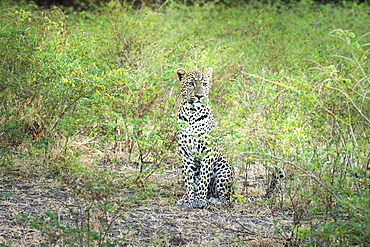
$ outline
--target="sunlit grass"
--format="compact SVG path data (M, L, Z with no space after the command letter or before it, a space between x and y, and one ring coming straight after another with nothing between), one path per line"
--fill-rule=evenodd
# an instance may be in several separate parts
M294 236L308 239L315 236L333 242L330 232L336 232L335 240L338 245L348 240L367 241L353 227L368 229L368 215L365 210L368 202L369 124L369 63L368 6L355 4L339 7L332 5L316 5L303 1L290 6L271 6L254 2L236 7L228 7L211 3L189 6L173 3L158 9L144 8L138 10L113 0L107 5L95 10L76 13L55 8L40 10L31 5L14 6L2 5L0 27L1 32L0 47L1 64L0 83L1 138L0 145L3 176L10 174L15 164L26 167L25 171L43 173L57 177L68 186L77 186L73 179L84 177L87 187L79 192L81 196L91 196L87 191L94 187L99 198L107 198L123 184L129 187L143 184L154 173L160 173L176 164L176 107L180 90L173 71L180 67L187 69L213 67L215 72L211 93L211 102L219 123L218 134L222 136L226 152L242 176L245 172L246 164L261 166L280 165L286 170L288 177L284 196L275 203L281 212L288 211L295 217L305 211L291 228ZM137 167L125 173L96 172L108 165ZM344 215L354 221L349 225L341 222L326 224L326 219L338 217L343 220ZM323 213L327 218L314 224L309 220ZM149 198L157 193L153 192L132 198ZM236 186L239 193L243 188L241 183ZM153 187L153 180L144 186ZM177 193L164 193L169 196Z

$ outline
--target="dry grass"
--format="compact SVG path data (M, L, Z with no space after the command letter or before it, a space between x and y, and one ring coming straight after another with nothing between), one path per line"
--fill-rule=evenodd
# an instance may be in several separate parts
M102 162L98 170L114 170L121 175L113 178L115 184L124 181L118 191L101 200L94 200L76 195L76 186L65 187L61 189L56 180L42 177L27 177L18 172L17 178L1 180L0 192L3 196L0 206L0 223L3 227L0 232L0 242L11 244L15 246L37 246L41 243L46 243L52 246L67 246L63 241L72 241L79 233L70 233L55 226L56 220L46 216L44 212L51 211L56 214L61 225L75 229L83 229L88 227L90 231L99 233L105 240L100 242L91 238L83 244L101 245L106 241L122 246L253 246L282 246L283 240L282 235L274 235L275 227L272 220L282 219L281 210L276 211L270 206L274 204L263 200L247 201L236 201L232 208L218 208L211 206L205 209L193 209L187 210L177 207L174 202L181 197L182 192L180 187L181 181L179 170L175 167L166 169L161 172L155 172L145 180L141 179L134 181L138 167L133 164L120 164L112 165ZM105 160L108 155L91 146L92 142L81 142L72 144L85 154L80 156L82 164L92 164L98 160ZM250 173L248 184L248 191L257 195L263 186L256 185L261 178ZM40 221L36 219L44 219L42 226L37 227L31 224ZM15 164L14 170L21 170L23 164ZM23 221L19 219L22 215L27 216L29 220ZM81 181L77 186L83 187L87 181ZM140 194L144 195L148 192L155 192L140 198ZM242 175L239 179L245 179ZM239 187L238 193L242 193Z
M144 204L138 204L128 208L122 208L117 212L112 212L106 218L114 221L107 233L106 238L120 246L141 246L150 245L173 246L183 245L188 246L233 246L268 244L272 246L280 246L279 238L272 237L274 229L271 216L261 208L253 212L254 205L245 204L229 211L221 209L211 208L200 210L185 210L177 207L163 200L149 200ZM1 213L1 223L3 227L0 234L0 241L4 243L11 243L15 246L38 246L41 242L50 243L50 236L43 234L41 229L36 229L27 222L17 221L17 215L21 214L32 215L48 220L43 213L47 210L55 211L63 225L67 225L75 228L87 221L91 221L91 230L103 233L106 222L97 216L102 215L101 209L97 207L91 208L91 202L79 200L67 191L55 187L52 180L40 180L36 182L32 180L14 181L2 184L1 193L12 193L9 197L1 201L0 209ZM71 238L61 231L52 235L61 239ZM86 212L92 212L88 220ZM57 241L59 246L63 246L61 241ZM47 226L42 229L47 231Z

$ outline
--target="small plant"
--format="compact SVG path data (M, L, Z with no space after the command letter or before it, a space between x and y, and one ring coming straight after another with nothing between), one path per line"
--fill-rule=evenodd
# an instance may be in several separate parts
M96 208L92 205L88 206L83 215L74 215L75 222L62 222L60 216L54 212L48 210L44 212L44 217L40 217L36 215L21 214L16 217L19 222L27 222L31 227L42 231L45 236L45 241L40 246L45 246L62 244L70 246L115 246L117 245L105 238L113 222L107 221L108 222L102 221L102 225L98 226L99 231L95 230L97 227L91 222L98 222L93 219L92 211L95 209L102 210L102 217L112 210L108 202L97 206ZM113 217L113 220L117 217Z

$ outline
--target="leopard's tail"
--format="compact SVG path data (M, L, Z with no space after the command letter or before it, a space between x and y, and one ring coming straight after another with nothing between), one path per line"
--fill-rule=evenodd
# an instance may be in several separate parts
M275 166L270 168L270 171L268 175L269 179L269 183L265 194L261 196L246 196L246 198L250 200L254 200L260 198L267 199L269 198L275 193L279 186L281 182L281 180L284 180L286 176L285 173L284 169L278 166Z
M274 170L269 174L270 178L270 182L268 187L266 191L266 194L262 197L265 198L270 198L272 194L276 191L281 180L284 180L286 176L285 173L285 172L281 167L277 166L276 166L271 169L272 170Z

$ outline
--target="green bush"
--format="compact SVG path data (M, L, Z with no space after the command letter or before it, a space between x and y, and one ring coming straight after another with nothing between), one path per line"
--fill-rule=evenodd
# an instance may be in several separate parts
M331 5L314 5L308 1L282 6L253 2L234 7L207 2L202 5L187 6L174 2L157 9L143 8L139 10L118 1L112 1L95 10L68 13L56 8L40 11L32 5L9 6L3 3L0 14L1 37L0 42L1 69L0 78L0 150L3 175L10 173L18 161L43 174L55 176L86 200L97 201L109 200L124 185L132 189L139 184L149 189L132 200L143 200L155 194L152 184L141 184L155 172L160 172L176 163L176 107L178 103L179 87L173 72L180 66L187 69L213 67L215 72L211 95L211 103L220 124L218 133L239 173L246 173L248 165L282 166L288 174L283 195L266 203L275 210L291 214L293 221L289 226L289 235L283 236L288 241L304 244L310 241L341 246L345 243L364 245L369 242L369 110L369 33L363 34L368 22L368 5L348 4L345 8ZM138 167L133 173L117 174L97 167L102 163L106 165ZM86 162L80 160L89 153L75 143L86 143L93 149L99 150L102 155ZM276 227L286 229L281 221ZM85 237L91 233L85 230Z

